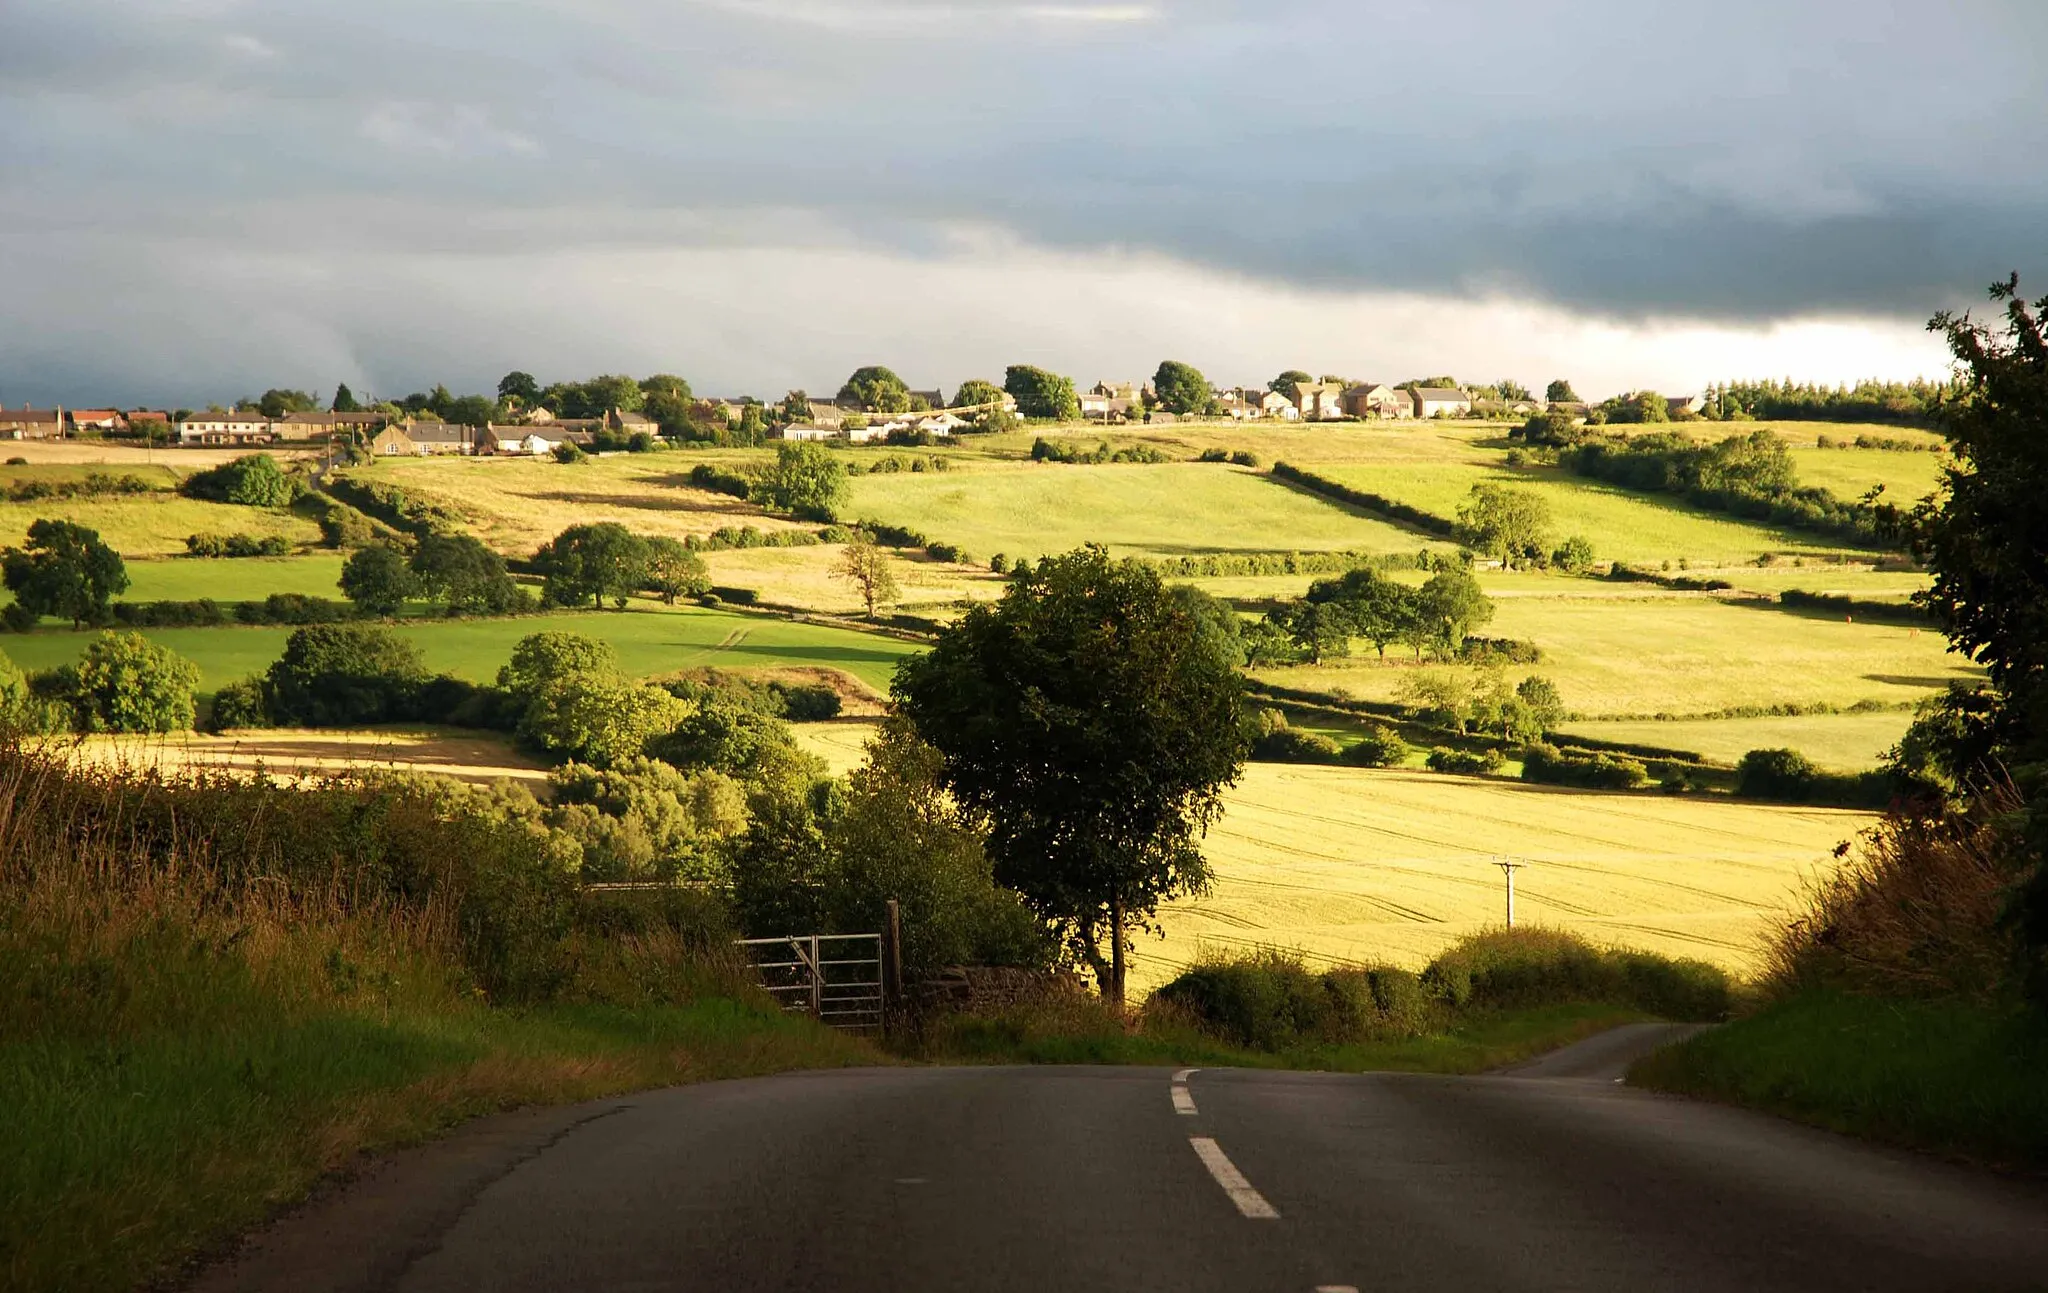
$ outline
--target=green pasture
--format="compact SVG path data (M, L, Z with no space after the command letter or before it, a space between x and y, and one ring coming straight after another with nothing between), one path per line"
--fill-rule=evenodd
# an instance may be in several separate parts
M1851 772L1874 768L1904 733L1914 716L1910 710L1865 713L1674 721L1635 720L1567 722L1561 730L1577 736L1690 751L1717 762L1734 763L1752 749L1787 748L1796 750L1830 771Z
M1501 597L1485 635L1534 641L1544 653L1540 663L1513 668L1510 677L1539 673L1557 683L1567 708L1594 717L1697 715L1748 706L1916 702L1955 680L1979 677L1977 669L1948 651L1944 637L1931 630L1842 620L1695 595L1658 594L1635 597ZM1381 663L1368 644L1359 642L1349 660L1255 671L1256 676L1282 685L1366 699L1395 700L1416 665L1397 647Z
M582 612L499 619L405 621L394 626L396 632L418 643L428 668L481 682L492 680L521 637L550 629L579 633L612 643L629 673L651 675L700 666L747 669L802 666L840 669L877 688L886 688L897 661L919 649L914 643L860 632L702 608L666 609L638 606L623 612ZM279 656L292 629L285 626L146 629L145 634L194 662L201 669L203 691L261 671ZM73 662L93 635L48 627L33 634L0 638L0 648L24 669L39 670Z
M1945 454L1864 449L1824 449L1805 447L1791 450L1801 486L1821 486L1843 500L1857 500L1875 486L1884 486L1886 500L1900 506L1908 506L1934 491L1949 460Z
M166 600L185 601L210 598L220 602L258 600L276 592L340 599L338 583L345 556L340 552L325 551L283 558L251 558L134 560L125 563L131 586L121 600L134 602Z
M1088 542L1105 543L1118 555L1175 556L1189 554L1298 550L1414 551L1428 536L1358 514L1250 470L1216 464L1110 465L1092 466L1034 463L957 472L869 474L853 479L845 514L915 528L935 540L961 545L979 559L1000 552L1014 558L1064 551Z
M1731 567L1710 571L1711 577L1724 580L1743 592L1775 595L1790 588L1869 600L1902 602L1929 586L1931 578L1926 572L1910 570L1877 570L1867 565L1847 565L1831 562L1816 561L1801 563L1776 563L1767 567Z
M160 489L172 489L181 478L181 473L166 465L137 463L132 464L32 462L10 464L0 463L0 485L34 481L57 483L79 482L96 473L118 479L125 476L137 477ZM6 456L6 446L0 443L0 456Z
M1475 485L1485 483L1525 489L1542 497L1551 511L1555 540L1580 534L1590 541L1598 559L1642 563L1732 564L1752 560L1766 552L1818 555L1841 549L1800 532L1739 520L1696 508L1675 499L1628 491L1549 467L1508 468L1452 463L1420 467L1382 466L1330 466L1318 472L1343 484L1452 519Z
M125 557L183 554L187 535L200 532L245 533L259 538L278 534L300 545L320 542L318 525L300 516L276 510L203 501L159 492L139 495L114 495L95 498L43 499L17 503L0 501L0 546L20 544L33 520L47 518L69 521L98 531L104 541Z

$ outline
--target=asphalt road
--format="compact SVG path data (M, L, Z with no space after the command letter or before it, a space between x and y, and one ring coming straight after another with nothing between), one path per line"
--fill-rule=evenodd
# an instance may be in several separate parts
M195 1285L206 1293L324 1293L343 1290L1253 1290L1763 1290L2048 1288L2048 1187L1869 1147L1743 1111L1647 1095L1618 1086L1613 1075L1655 1035L1618 1032L1509 1074L1472 1078L1119 1068L916 1068L821 1072L694 1086L491 1121L393 1162L277 1227Z

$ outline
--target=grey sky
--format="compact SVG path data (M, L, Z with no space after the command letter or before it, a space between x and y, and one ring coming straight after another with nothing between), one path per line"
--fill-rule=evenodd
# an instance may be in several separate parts
M1029 357L1089 371L1179 354L1251 379L1288 344L1344 371L1387 378L1413 356L1369 307L1428 302L1459 346L1432 367L1489 371L1551 353L1496 329L1508 308L1609 345L1577 361L1594 373L1670 363L1649 341L1683 327L1753 341L1787 320L1851 318L1872 337L1870 373L1901 362L1904 331L2013 268L2040 282L2048 197L2048 6L2028 0L1362 3L1328 0L1018 3L1011 0L351 0L11 0L0 27L0 399L221 399L269 384L484 388L509 366L564 377L594 369L679 370L704 390L828 385L863 358L947 382ZM1097 291L1119 275L1147 301ZM1248 331L1242 312L1297 324ZM1809 357L1822 369L1851 362L1838 348Z

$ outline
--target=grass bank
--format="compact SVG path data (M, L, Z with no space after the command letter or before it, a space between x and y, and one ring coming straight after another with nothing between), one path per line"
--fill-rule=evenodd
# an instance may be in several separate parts
M1785 998L1748 1017L1648 1057L1631 1070L1630 1081L1649 1088L1752 1106L1842 1133L1999 1164L2038 1167L2048 1164L2048 1020L2022 1007L1958 1000L1914 1000L1814 991Z
M116 1290L155 1280L294 1199L364 1151L419 1139L476 1113L684 1081L876 1060L873 1049L777 1013L742 984L720 910L684 894L590 896L552 859L543 840L502 824L454 816L426 785L331 785L307 789L74 768L11 745L0 750L0 1010L0 1289Z

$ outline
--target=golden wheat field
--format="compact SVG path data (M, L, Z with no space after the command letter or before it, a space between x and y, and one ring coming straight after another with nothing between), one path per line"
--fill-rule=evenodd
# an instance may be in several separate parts
M1456 938L1503 920L1503 878L1491 858L1508 853L1531 864L1518 874L1518 921L1570 929L1595 941L1707 960L1741 975L1755 970L1762 936L1792 904L1807 877L1832 863L1832 849L1876 820L1865 812L1741 803L1724 799L1598 793L1425 772L1251 763L1204 849L1216 873L1213 893L1162 910L1163 939L1142 937L1137 948L1133 981L1154 988L1201 955L1264 947L1301 950L1312 963L1379 962L1418 968ZM799 739L841 772L858 764L869 726L851 722L799 726Z

